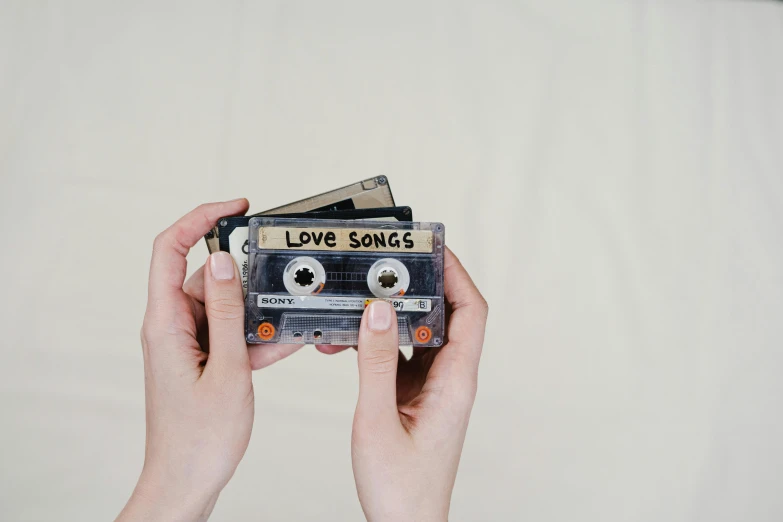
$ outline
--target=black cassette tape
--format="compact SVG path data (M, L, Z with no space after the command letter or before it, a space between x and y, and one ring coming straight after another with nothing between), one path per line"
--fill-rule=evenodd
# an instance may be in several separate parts
M344 345L356 345L361 318L365 307L374 300L383 299L396 309L400 344L421 347L441 346L444 339L445 318L443 278L444 226L438 223L394 222L296 219L254 216L249 223L249 270L246 309L246 335L249 343L306 343Z
M220 218L215 228L219 250L227 252L231 254L240 270L244 292L247 288L248 262L248 227L250 219L259 215L253 216L237 216ZM386 221L412 221L412 211L410 207L387 207L377 208L319 211L269 216L274 217L317 219L363 220Z
M355 209L366 209L394 207L395 205L388 178L384 176L371 177L356 183L265 211L254 215L276 215L312 212L345 211ZM210 253L225 249L221 247L220 227L216 227L205 235L205 240ZM335 217L334 219L357 219L355 218Z

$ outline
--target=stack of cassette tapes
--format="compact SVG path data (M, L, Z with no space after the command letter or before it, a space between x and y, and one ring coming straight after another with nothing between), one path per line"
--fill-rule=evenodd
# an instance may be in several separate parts
M444 343L445 315L443 265L445 228L441 223L413 223L411 207L396 207L387 177L378 176L323 194L250 216L222 218L205 238L210 252L220 250L230 252L239 267L246 295L246 335L248 343L303 343L356 346L363 311L373 300L386 300L396 309L400 344L418 347L438 347Z

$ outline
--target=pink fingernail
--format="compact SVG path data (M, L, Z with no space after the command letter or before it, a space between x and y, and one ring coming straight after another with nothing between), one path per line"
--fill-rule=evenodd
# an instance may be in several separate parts
M382 301L373 301L368 308L368 325L369 329L378 332L382 332L387 330L390 328L392 319L392 309L389 303Z
M210 257L210 268L213 279L218 280L228 280L233 279L235 271L234 267L234 263L231 255L226 252L215 252Z

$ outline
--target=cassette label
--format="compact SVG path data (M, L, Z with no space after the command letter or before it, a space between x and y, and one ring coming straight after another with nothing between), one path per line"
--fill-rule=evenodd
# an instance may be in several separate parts
M393 230L352 228L338 229L316 228L278 227L260 227L258 233L258 249L265 249L336 251L347 252L356 251L426 253L432 253L432 232L428 230Z
M441 346L444 340L445 310L443 280L444 226L437 223L348 221L255 217L249 221L249 269L246 309L246 336L249 343L306 343L356 345L364 309L376 300L387 301L396 310L400 343L421 347Z
M246 229L235 229L230 233L228 238L229 248L229 252L239 269L241 275L243 290L246 295L247 289L248 261L248 243Z

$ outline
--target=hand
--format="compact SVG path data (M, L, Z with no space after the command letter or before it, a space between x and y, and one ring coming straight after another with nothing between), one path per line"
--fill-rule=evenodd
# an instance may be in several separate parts
M388 303L376 300L365 311L359 336L358 359L360 386L353 427L352 446L353 469L360 502L368 521L447 521L454 482L477 386L477 375L488 311L487 304L456 257L447 249L445 253L445 295L453 310L448 325L448 343L439 349L416 348L411 359L406 361L399 351L396 314Z
M248 209L247 199L202 205L184 217L157 237L154 244L149 278L148 303L141 334L145 373L147 438L144 466L134 493L117 521L144 520L207 520L221 491L233 474L247 448L254 419L254 397L250 369L263 367L295 351L299 345L280 345L248 348L244 334L244 301L239 272L230 255L224 252L213 253L206 264L183 286L188 250L224 216L242 214Z

